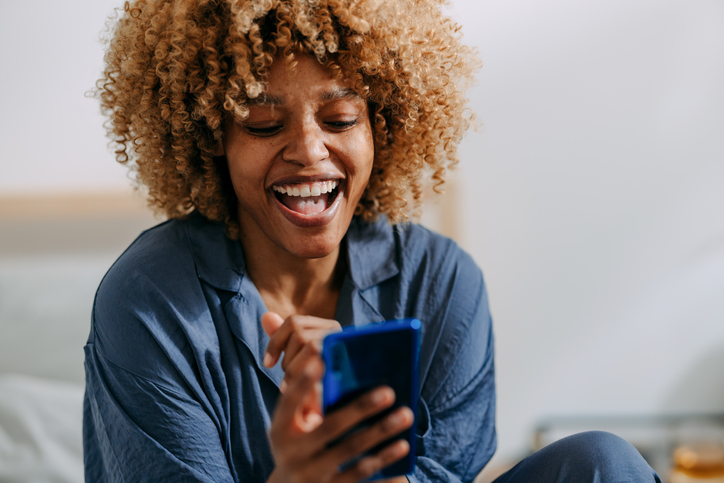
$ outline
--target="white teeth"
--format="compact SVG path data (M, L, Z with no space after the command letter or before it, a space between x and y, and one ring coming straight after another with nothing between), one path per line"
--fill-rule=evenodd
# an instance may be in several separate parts
M331 181L318 182L307 184L277 186L273 186L274 191L290 196L301 197L319 196L326 193L331 193L340 183L336 180L329 180Z

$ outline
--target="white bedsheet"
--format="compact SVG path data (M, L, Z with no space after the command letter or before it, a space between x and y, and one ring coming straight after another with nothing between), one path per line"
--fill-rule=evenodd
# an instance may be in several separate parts
M83 482L82 434L82 413L83 385L20 375L0 375L0 482L7 483Z

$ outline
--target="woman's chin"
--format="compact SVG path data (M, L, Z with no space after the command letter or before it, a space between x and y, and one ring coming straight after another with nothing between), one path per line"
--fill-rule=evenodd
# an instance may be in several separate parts
M275 207L282 215L277 225L280 230L275 236L277 245L289 253L299 258L314 259L323 258L336 252L348 228L352 218L353 212L347 209L349 206L343 196L338 196L332 204L321 213L311 214L298 213L289 209L277 200Z
M287 240L283 241L283 249L292 255L298 258L309 259L320 259L336 253L342 240L336 237L322 236L309 236L304 239L295 241Z

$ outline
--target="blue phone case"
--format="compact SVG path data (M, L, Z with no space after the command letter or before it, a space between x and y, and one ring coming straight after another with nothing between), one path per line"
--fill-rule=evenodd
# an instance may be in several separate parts
M419 390L419 374L420 320L409 318L346 328L341 332L331 334L324 338L322 356L326 369L323 380L323 410L325 414L332 411L374 388L383 385L392 387L396 395L395 403L391 408L362 423L360 428L374 423L398 407L407 406L413 411L416 421ZM406 439L411 447L408 456L385 468L375 475L370 480L409 474L413 471L415 462L415 442L416 422L412 427L379 445L367 453L374 453L396 439Z

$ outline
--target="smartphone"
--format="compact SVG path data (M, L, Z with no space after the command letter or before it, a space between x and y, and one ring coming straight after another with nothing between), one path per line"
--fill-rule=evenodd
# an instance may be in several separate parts
M415 462L415 442L419 380L420 320L409 318L346 328L342 331L328 335L323 342L322 357L326 368L323 380L323 413L328 414L359 396L381 385L387 385L394 390L396 397L393 406L358 425L352 432L368 426L381 419L398 407L407 406L413 411L416 420L410 428L382 443L364 454L375 453L395 440L404 439L409 443L410 451L406 457L383 469L369 480L409 474L413 471Z

